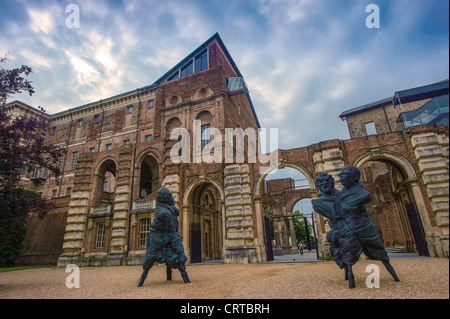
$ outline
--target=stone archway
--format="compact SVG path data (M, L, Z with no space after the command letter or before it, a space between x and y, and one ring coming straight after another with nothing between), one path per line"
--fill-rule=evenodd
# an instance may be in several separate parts
M395 208L398 208L398 213L404 215L404 219L407 224L402 226L413 232L416 249L420 255L425 255L434 254L435 240L436 235L435 230L431 223L425 203L424 196L420 188L416 174L414 169L410 162L401 155L393 152L378 150L364 154L355 161L353 165L361 169L368 163L383 163L386 165L391 165L400 172L403 180L398 191L393 188L391 192L396 196L395 200L396 204ZM378 194L379 190L378 188L376 193Z
M223 251L224 217L224 202L225 196L222 187L216 180L207 177L203 177L194 181L188 185L184 193L183 200L182 226L183 244L188 259L188 263L202 262L208 260L223 259Z
M255 197L260 197L262 193L262 188L264 181L268 174L277 169L281 169L286 167L294 169L298 171L303 174L306 178L309 184L312 191L316 189L314 178L311 174L305 167L300 164L291 161L277 160L274 164L263 169L261 174L259 174L255 182L253 192Z
M92 196L92 206L100 206L104 203L108 203L112 205L114 201L114 195L116 184L116 174L118 170L118 164L115 158L108 156L100 161L100 163L98 164L94 174L94 190Z
M312 193L315 193L315 182L310 172L305 167L298 163L284 160L279 160L272 165L265 168L257 178L255 182L253 191L256 214L256 218L259 242L264 244L263 248L267 251L273 251L273 255L282 255L292 253L297 253L296 243L297 241L295 234L293 217L292 213L292 209L297 201L303 198L310 198ZM268 219L265 215L265 208L267 205L263 189L264 182L269 173L277 169L282 169L284 168L290 168L302 174L306 179L309 185L309 189L301 190L295 190L289 191L287 197L282 200L283 204L279 208L277 213L273 212L273 223L276 248L272 250L268 228ZM269 252L267 258L271 258Z

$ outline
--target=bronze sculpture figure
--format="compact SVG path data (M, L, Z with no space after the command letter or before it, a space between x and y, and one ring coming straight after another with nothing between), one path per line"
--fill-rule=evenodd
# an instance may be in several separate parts
M359 259L361 252L364 252L369 259L377 260L381 260L389 272L397 282L399 280L391 264L387 253L375 227L364 205L369 202L372 198L371 194L364 190L361 183L359 183L360 176L360 172L358 168L353 166L345 166L339 174L340 181L344 187L341 192L334 188L334 179L328 173L319 173L316 178L317 186L321 192L318 198L312 201L313 207L316 212L330 220L331 231L327 235L327 239L331 244L330 251L336 262L340 268L345 270L345 279L349 281L349 288L355 288L355 282L352 267Z
M172 268L178 268L185 283L190 283L185 264L187 258L185 255L180 235L178 232L179 225L178 220L179 211L174 205L174 200L170 191L165 188L160 188L157 193L155 215L154 219L150 228L151 232L147 239L147 250L145 259L143 265L143 272L139 282L138 287L142 286L146 278L149 271L155 262L162 264L166 263L166 267L167 280L172 280Z

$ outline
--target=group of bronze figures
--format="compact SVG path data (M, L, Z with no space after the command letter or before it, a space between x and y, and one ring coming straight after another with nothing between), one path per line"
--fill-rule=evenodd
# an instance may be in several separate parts
M376 229L364 205L371 201L372 197L370 193L365 190L360 182L360 170L354 166L345 166L339 174L339 179L344 188L340 191L334 187L334 180L332 176L326 173L318 173L316 180L317 187L320 191L319 197L312 201L314 210L319 214L329 219L329 224L331 228L327 235L327 240L331 243L330 251L335 261L341 269L345 269L345 279L349 281L349 288L355 288L355 282L352 267L359 259L362 252L370 259L383 261L382 262L396 281L400 281L389 261L388 255Z
M362 252L370 259L381 261L395 280L400 281L389 261L389 257L375 227L364 205L372 199L371 194L365 190L360 182L360 172L358 168L353 166L347 166L338 174L344 189L340 191L335 188L333 177L327 173L319 173L315 181L320 192L319 198L312 200L313 207L316 212L328 219L331 229L326 236L331 245L330 252L338 266L345 271L345 279L349 281L349 288L355 288L355 282L352 267L359 259ZM174 205L174 200L170 191L165 188L160 188L157 193L155 215L151 227L151 232L147 239L147 251L143 266L143 270L138 287L143 285L149 271L155 262L161 264L166 264L167 270L167 280L172 280L172 269L175 268L179 270L185 283L190 282L186 269L186 257L178 229L179 225L178 219L179 211Z

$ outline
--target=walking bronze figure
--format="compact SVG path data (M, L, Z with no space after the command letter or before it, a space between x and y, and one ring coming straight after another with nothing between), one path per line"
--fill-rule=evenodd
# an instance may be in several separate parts
M179 223L178 221L179 211L174 205L174 200L170 191L165 188L160 188L157 193L155 216L150 228L151 232L147 239L147 250L145 259L143 265L143 271L138 286L139 288L143 285L149 271L156 262L160 264L166 264L166 270L167 280L172 280L172 268L178 268L185 283L190 283L185 264L187 258L185 254L180 235L178 232Z

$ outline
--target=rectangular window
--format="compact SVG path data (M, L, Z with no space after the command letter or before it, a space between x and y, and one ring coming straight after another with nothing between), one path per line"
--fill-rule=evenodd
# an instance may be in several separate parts
M154 100L149 100L147 103L147 107L153 107L154 105Z
M107 192L108 188L108 181L105 181L103 185L103 192Z
M211 135L210 124L206 124L201 126L201 148L203 149L209 146L209 144L211 141Z
M39 170L38 166L37 168L36 166L33 171L32 178L34 179L38 178Z
M189 75L193 73L193 65L192 61L187 64L187 65L182 68L181 69L181 77L183 77Z
M169 77L168 76L167 81L171 81L179 78L179 70L176 71L176 72Z
M55 134L56 130L56 127L52 127L51 130L51 134Z
M83 120L81 119L79 119L77 123L77 126L80 127L83 125Z
M45 179L47 178L48 168L49 159L48 157L45 161L45 165L43 173L43 178Z
M150 218L142 218L141 220L140 218L140 223L139 242L139 246L146 246L146 244L147 238L150 232L150 227L151 223L150 222Z
M67 187L66 190L66 196L71 196L72 191L72 187Z
M365 123L365 128L367 136L368 135L375 135L377 134L374 122L367 122L369 123Z
M152 135L150 134L151 135L146 135L145 138L146 142L148 142L152 141Z
M105 240L105 223L98 223L97 226L96 237L95 244L95 248L99 249L100 248L104 248Z
M112 148L112 144L106 144L106 150L111 150Z
M203 71L208 69L207 54L207 50L206 50L195 57L195 73Z
M132 113L133 111L133 106L128 106L127 109L127 113Z
M75 169L76 164L77 160L77 153L76 151L72 153L71 169Z
M126 145L130 144L130 140L128 139L126 140L124 140L124 145Z
M95 151L95 147L91 147L90 149L89 147L89 152L94 153Z
M52 190L52 198L56 198L57 192L57 190Z
M61 170L63 161L64 155L61 155L60 157L59 155L57 167L60 171Z
M99 120L99 115L95 115L94 118L94 122L98 122Z

